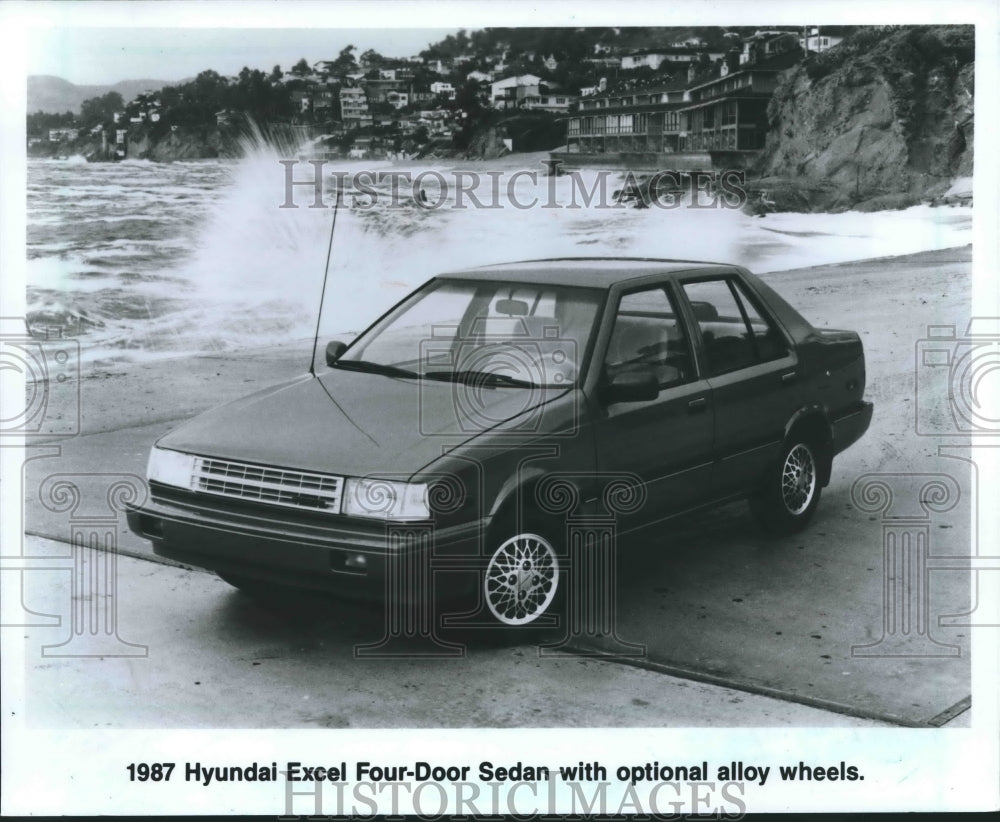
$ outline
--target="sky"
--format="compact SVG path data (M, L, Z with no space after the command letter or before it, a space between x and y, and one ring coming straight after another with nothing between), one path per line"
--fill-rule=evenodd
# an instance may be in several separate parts
M458 28L413 29L237 28L134 28L34 27L29 29L26 44L27 75L55 75L78 85L109 84L128 79L153 79L173 81L191 78L207 68L225 75L235 75L245 66L269 71L276 63L286 70L303 57L311 64L318 60L334 58L343 47L350 44L357 46L357 56L370 47L387 56L412 56Z

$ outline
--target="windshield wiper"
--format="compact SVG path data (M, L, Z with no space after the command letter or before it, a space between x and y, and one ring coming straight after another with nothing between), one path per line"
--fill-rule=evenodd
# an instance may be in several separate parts
M528 388L539 387L536 383L529 380L524 380L501 373L470 370L460 370L458 371L432 371L424 372L422 376L428 379L434 379L444 381L458 382L491 387L503 386L508 387L524 387Z
M410 379L418 379L422 376L416 372L396 366L361 360L337 360L332 367L347 370L369 373L381 374L386 376Z

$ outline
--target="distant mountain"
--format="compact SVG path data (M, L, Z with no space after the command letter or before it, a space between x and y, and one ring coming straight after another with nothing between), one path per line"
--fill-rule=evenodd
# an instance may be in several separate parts
M39 111L54 113L70 112L79 113L81 103L85 100L115 91L121 94L126 103L142 91L159 89L166 85L176 84L184 81L168 81L149 79L127 80L111 85L77 85L56 76L44 75L32 75L27 78L27 114Z

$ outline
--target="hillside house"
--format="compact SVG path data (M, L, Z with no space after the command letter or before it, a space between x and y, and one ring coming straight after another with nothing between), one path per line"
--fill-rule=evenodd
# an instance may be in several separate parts
M529 74L510 77L491 83L490 102L492 107L500 109L515 108L519 107L528 96L539 96L541 92L541 78L534 75Z
M79 132L78 128L59 128L49 129L48 136L49 142L73 141L77 139Z
M393 106L397 110L407 107L409 104L409 93L397 91L393 91L389 91L386 96L386 102Z
M604 55L601 56L585 58L583 61L600 69L618 69L622 68L622 57Z
M839 34L832 33L829 28L824 28L821 32L821 28L817 26L805 26L804 36L799 39L799 44L804 51L816 53L822 53L838 45L843 41L844 37Z
M408 94L412 85L408 80L402 79L379 78L368 79L364 81L364 88L369 104L388 102L389 94L395 92L400 92Z
M450 100L454 100L456 95L456 91L453 85L447 82L435 82L430 84L430 90L433 95L445 95Z
M693 62L698 58L699 50L684 46L678 47L669 47L656 50L648 50L633 52L621 57L621 70L632 70L644 67L654 70L658 70L664 62L675 64L688 64Z
M360 125L362 120L369 114L367 97L364 90L359 87L343 87L339 93L339 97L342 121L346 124Z
M572 95L549 93L547 94L529 95L524 98L522 102L522 108L529 110L538 110L547 111L555 113L564 113L568 112L572 104L576 102L578 98Z
M752 65L766 61L785 54L801 52L798 32L778 31L758 31L752 36L746 39L743 43L740 61L741 66Z

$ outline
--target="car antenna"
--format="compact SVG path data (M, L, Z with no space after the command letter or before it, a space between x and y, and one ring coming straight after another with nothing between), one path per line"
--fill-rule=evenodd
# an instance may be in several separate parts
M319 305L309 370L310 375L315 377L315 361L318 345L322 312L325 301L325 296L332 252L333 240L341 196L338 182L336 189L336 197L334 207L325 265L324 274Z

